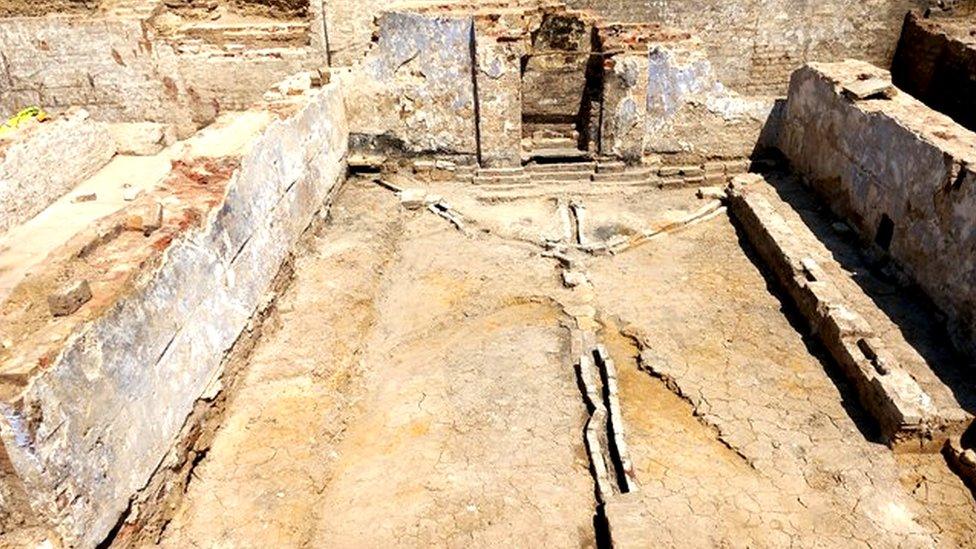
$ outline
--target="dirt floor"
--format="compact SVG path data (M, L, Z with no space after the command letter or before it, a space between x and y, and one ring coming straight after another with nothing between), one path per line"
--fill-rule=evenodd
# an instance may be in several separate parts
M338 197L329 220L299 249L295 278L272 318L274 328L259 342L210 451L200 463L159 544L169 547L502 547L597 547L605 541L593 520L598 508L583 432L588 413L578 383L570 335L584 310L617 365L626 435L639 489L631 494L639 520L650 525L641 545L693 547L884 547L973 546L976 509L972 494L937 455L896 456L881 443L852 393L767 282L729 216L721 208L682 227L704 206L691 190L653 191L627 196L612 194L575 198L585 209L583 240L598 242L676 223L675 230L615 255L570 254L574 269L589 279L571 290L562 284L560 262L543 254L542 241L565 239L568 197L486 203L455 183L430 186L464 216L464 232L428 210L407 211L393 193L365 179L352 179Z

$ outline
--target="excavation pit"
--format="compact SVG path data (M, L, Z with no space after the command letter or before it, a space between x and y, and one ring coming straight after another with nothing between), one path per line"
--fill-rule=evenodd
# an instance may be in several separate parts
M0 135L0 545L72 547L423 547L969 546L976 525L973 354L973 194L976 136L959 105L971 13L966 3L910 14L917 4L799 14L770 0L742 0L714 10L713 17L751 17L734 41L679 5L623 9L609 1L364 3L110 0L39 3L36 14L17 4L0 16L0 105L12 114L35 104ZM816 28L819 41L801 52L770 37ZM936 46L956 57L926 58Z

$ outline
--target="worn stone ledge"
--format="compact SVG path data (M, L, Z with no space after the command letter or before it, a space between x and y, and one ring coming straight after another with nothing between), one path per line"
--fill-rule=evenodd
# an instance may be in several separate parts
M239 153L239 167L233 172L222 196L198 226L176 236L157 260L148 261L132 287L99 317L78 328L49 365L36 372L17 396L0 403L0 439L10 464L4 480L20 484L14 491L26 495L33 512L53 526L69 546L92 547L104 539L116 524L133 496L145 486L174 442L197 401L219 390L223 358L248 322L293 245L331 189L344 177L348 132L340 89L334 85L267 108L280 116Z
M851 61L840 63L813 63L794 72L778 144L796 172L803 176L839 216L848 219L866 241L874 241L889 254L949 317L951 329L959 347L976 354L976 263L976 232L972 229L976 214L976 134L903 92L887 97L853 100L844 95L845 88L871 78L890 82L888 72L863 62Z
M42 123L36 123L12 135L8 140L0 141L0 234L32 217L109 162L116 152L115 142L104 125L90 121L87 111L78 110Z
M767 184L761 176L750 174L735 178L728 191L731 210L758 254L855 389L862 405L876 420L887 443L897 451L938 452L947 440L963 432L973 418L960 409L939 409L929 394L893 359L884 342L863 317L851 308L836 285L805 249L801 239L765 196L756 191L757 186Z

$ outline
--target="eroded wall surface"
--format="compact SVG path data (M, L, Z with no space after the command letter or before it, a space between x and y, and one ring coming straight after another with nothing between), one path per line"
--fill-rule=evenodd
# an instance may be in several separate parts
M969 34L976 31L976 16L953 19L932 18L924 19L917 13L910 13L906 18L904 29L892 67L892 76L896 85L935 109L948 115L969 129L976 130L976 35Z
M647 2L627 0L568 0L569 7L588 9L610 21L638 23L658 22L689 31L702 37L720 80L738 92L763 95L782 95L786 91L790 73L806 61L834 61L849 58L863 59L884 67L890 66L906 12L911 9L927 7L929 0L889 0L797 2L793 0L737 0L729 2L716 2L708 0L658 0ZM347 65L363 55L369 43L369 23L386 4L369 0L362 2L330 0L326 8L330 23L330 46L339 65ZM481 7L489 1L447 2Z
M379 140L407 152L417 154L437 152L442 154L473 156L477 153L476 123L473 65L473 19L469 16L441 16L407 12L387 12L379 18L378 40L361 66L350 72L337 76L347 91L346 102L351 131L368 140Z
M33 377L18 397L0 404L0 437L21 490L0 491L28 494L34 512L56 528L68 544L92 547L103 540L119 520L133 496L144 487L170 449L198 399L219 390L223 358L247 324L293 245L331 189L344 177L348 134L341 92L335 84L314 93L306 104L285 118L272 121L243 154L222 199L199 227L188 230L171 243L158 261L152 261L136 283L105 314L77 331L50 365ZM209 143L213 154L221 154L221 143ZM206 129L199 139L208 143Z
M116 143L104 125L89 122L86 112L74 112L68 116L24 129L8 143L0 141L0 234L35 215L106 164L116 154Z
M889 66L901 29L902 21L907 10L928 4L923 0L868 0L857 2L834 0L799 2L792 0L739 0L724 2L705 0L658 0L647 2L624 0L567 0L570 7L591 9L608 19L629 22L660 22L701 36L720 81L742 93L780 95L785 92L791 72L806 61L830 61L851 58L863 59L884 67Z
M352 2L345 0L324 0L325 25L328 38L329 53L331 61L334 66L350 66L361 60L370 46L373 34L374 21L382 8L388 6L389 2L378 0L359 0Z
M157 41L143 22L137 19L115 19L88 17L54 16L4 19L0 23L0 110L13 113L27 105L38 105L50 110L77 106L84 107L96 119L110 121L130 121L147 120L170 123L185 128L193 127L191 98L178 74L172 49Z
M148 15L117 16L104 14L82 16L60 15L0 19L0 112L16 112L27 105L39 105L51 111L83 106L97 121L148 121L173 124L183 138L212 121L219 112L242 109L257 101L270 85L297 71L322 67L325 61L318 35L312 33L299 44L278 47L272 42L276 28L237 26L216 26L201 36L184 36L177 30L169 37L158 30ZM255 41L268 41L245 47L233 40L250 34Z
M857 100L851 90L869 81L883 85L890 80L887 72L862 62L851 61L832 64L812 64L796 72L792 79L779 145L795 169L807 178L838 214L848 219L864 237L884 247L948 316L961 347L972 350L976 324L976 255L976 177L976 135L903 92L892 97Z

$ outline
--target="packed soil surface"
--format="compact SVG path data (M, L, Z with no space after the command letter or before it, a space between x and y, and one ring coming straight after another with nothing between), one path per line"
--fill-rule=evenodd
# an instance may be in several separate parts
M972 546L976 515L973 495L938 455L896 456L881 443L850 389L779 296L728 215L717 204L713 216L694 216L704 205L690 189L577 197L587 214L581 226L583 238L597 243L667 225L674 229L616 255L571 252L572 270L585 275L585 283L566 288L560 262L545 253L544 241L566 240L565 199L546 196L494 203L478 200L469 188L451 182L426 184L464 219L461 229L429 209L406 210L395 194L367 179L353 178L338 196L326 221L298 248L293 279L243 372L238 391L227 401L226 417L158 541L165 547L598 547L606 543L584 433L588 413L577 377L571 339L583 309L590 311L596 335L617 364L622 414L638 489L627 495L634 520L648 525L640 544L649 547L887 547Z

